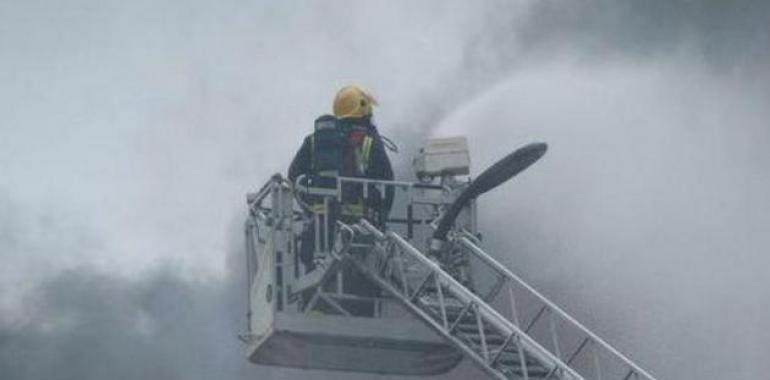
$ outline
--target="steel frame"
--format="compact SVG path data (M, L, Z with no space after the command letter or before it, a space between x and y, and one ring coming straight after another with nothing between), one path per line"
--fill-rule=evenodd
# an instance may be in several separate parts
M381 268L372 268L362 261L354 260L357 267L432 328L462 351L486 372L499 379L521 378L528 380L533 377L548 379L603 379L603 371L609 360L618 362L628 370L618 379L627 380L633 376L635 380L656 380L652 376L597 336L491 257L466 236L452 237L452 243L459 245L497 271L499 277L488 297L481 297L461 284L435 262L415 248L399 235L392 232L383 233L365 220L361 220L358 225L351 227L357 233L373 235L376 239L371 252L380 256L389 263ZM539 311L529 321L520 321L515 285L522 288L542 304ZM578 333L582 339L577 349L565 356L563 351L564 343L556 328L557 321L567 325ZM489 302L506 289L510 300L510 318L505 317ZM528 331L540 323L547 323L548 338L541 341L535 339ZM589 373L574 365L575 360L589 354L593 364L593 372ZM422 277L406 276L407 266L418 267L425 273ZM502 362L506 354L514 354L518 360ZM469 326L476 327L468 331Z
M569 315L481 249L479 238L465 231L451 231L448 244L481 262L494 271L495 281L489 291L477 293L462 284L438 263L421 252L401 236L391 231L384 233L363 219L356 225L339 224L338 238L345 244L338 251L326 243L324 248L316 241L316 248L329 254L336 268L331 268L329 276L314 290L310 301L298 312L309 312L322 300L342 315L351 316L339 299L365 298L342 294L341 264L349 262L387 292L392 299L366 299L375 303L375 311L381 302L396 300L471 359L487 373L498 379L524 378L571 379L575 380L613 378L607 368L613 364L623 367L621 380L656 380L652 376ZM251 254L260 238L259 224L274 236L279 232L294 236L294 224L297 213L291 208L285 209L283 196L290 193L299 204L296 185L276 175L258 192L247 196L251 218L246 225L247 255ZM341 178L336 189L328 189L322 194L326 200L341 196L342 182L362 183L366 192L370 184L377 187L383 196L386 185L400 188L408 193L410 204L419 204L412 198L413 190L424 185L411 183ZM283 279L274 283L284 309L291 302L289 289L285 289L287 278L293 274L288 268L297 263L288 262L289 257L296 259L295 239L289 238L286 255L273 263L280 268ZM523 297L537 302L536 312L527 319L518 304ZM509 309L502 311L493 301L506 292ZM255 257L247 256L247 275L250 283L256 263ZM352 242L355 235L374 236L373 242L364 244ZM565 336L578 337L578 343L570 351ZM593 370L588 374L585 368L574 363L588 359ZM368 255L351 255L351 248L368 249ZM324 285L337 280L337 291L324 291ZM538 337L532 333L535 328L546 328L546 338ZM432 187L449 194L453 189L443 186ZM262 200L270 199L271 207L262 206ZM315 223L328 225L328 221Z

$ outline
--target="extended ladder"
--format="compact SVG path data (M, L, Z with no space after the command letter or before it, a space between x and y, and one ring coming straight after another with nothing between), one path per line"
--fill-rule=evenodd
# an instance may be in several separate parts
M477 258L495 272L497 277L489 291L478 294L459 282L435 261L422 253L401 236L393 232L384 233L363 219L356 225L339 224L352 241L362 236L371 246L369 256L360 254L361 250L348 252L353 263L374 282L475 362L485 372L499 379L583 379L655 380L653 377L559 308L482 250L471 235L451 237L451 243ZM508 294L507 306L509 317L504 316L496 296L506 289ZM526 303L528 310L536 310L526 314L518 302Z

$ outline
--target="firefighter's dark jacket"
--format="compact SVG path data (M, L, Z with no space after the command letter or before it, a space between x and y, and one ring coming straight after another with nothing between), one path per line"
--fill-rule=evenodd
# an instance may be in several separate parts
M367 118L352 121L358 126L365 126L368 131L368 135L374 139L368 167L363 176L365 178L385 180L393 180L394 176L390 160L388 158L384 144L374 124ZM293 184L300 175L312 175L312 156L313 134L309 134L304 140L302 145L296 154L290 166L288 175ZM393 202L393 187L388 187L386 191L385 202L385 214L389 213Z

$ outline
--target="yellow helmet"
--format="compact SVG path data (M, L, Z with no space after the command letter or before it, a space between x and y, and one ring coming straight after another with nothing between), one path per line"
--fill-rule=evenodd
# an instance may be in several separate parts
M352 85L344 87L338 91L334 100L333 107L333 113L336 118L354 118L371 116L373 111L373 106L378 105L376 99L366 90L358 86Z

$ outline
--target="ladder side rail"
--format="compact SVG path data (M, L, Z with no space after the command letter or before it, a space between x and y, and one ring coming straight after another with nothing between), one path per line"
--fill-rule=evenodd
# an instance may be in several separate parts
M454 344L454 346L467 356L478 363L485 372L494 377L500 380L509 380L502 373L487 365L481 356L457 337L451 334L451 329L444 328L439 322L435 320L424 310L419 307L406 296L404 294L402 289L387 281L374 272L366 265L357 260L353 260L354 265L384 290L400 301L405 306L407 310L414 314L426 323L446 339Z
M399 248L433 272L440 278L441 282L452 295L465 304L475 304L478 308L476 312L497 330L505 334L516 334L521 341L521 345L526 347L528 353L534 356L545 365L556 369L562 370L573 378L583 380L583 376L567 365L532 338L500 314L475 294L463 286L443 270L434 262L428 258L397 234L391 232L383 233L366 221L362 219L360 223L366 230L374 235L379 240L389 240L395 243Z
M636 373L642 375L645 379L652 380L656 380L653 376L639 366L602 339L560 308L507 268L490 256L467 237L459 237L459 242L475 255L497 272L520 285L539 300L552 312L557 314L563 319L575 327L597 344L605 350L631 368Z
M244 226L245 242L246 270L246 277L247 282L246 295L247 300L246 304L247 308L246 317L247 335L252 333L251 323L252 319L252 313L251 290L254 282L254 278L256 271L255 265L256 261L256 249L253 242L253 236L255 227L255 223L250 216L246 221Z
M469 346L461 337L453 335L453 331L456 325L460 323L470 309L475 309L473 303L469 303L457 317L453 317L454 321L451 327L449 323L442 288L445 286L434 272L430 272L426 278L420 279L416 278L412 279L394 273L395 277L381 276L380 272L365 263L358 260L351 260L356 267L389 294L394 299L400 301L407 310L426 323L441 336L454 345L457 349L479 365L483 371L495 378L502 380L510 380L505 373L494 367L494 363L486 356L490 354L486 350L476 351L477 347ZM414 281L424 284L429 281L435 284L438 295L439 316L433 314L437 311L432 312L424 309L417 300L424 287L413 283ZM395 244L385 235L378 232L377 240L386 244L374 244L373 249L381 255L389 254L391 258L402 256L412 256L399 246ZM363 231L355 225L356 231L368 233L369 231ZM479 317L478 313L474 312L477 322ZM414 264L421 264L421 261Z

